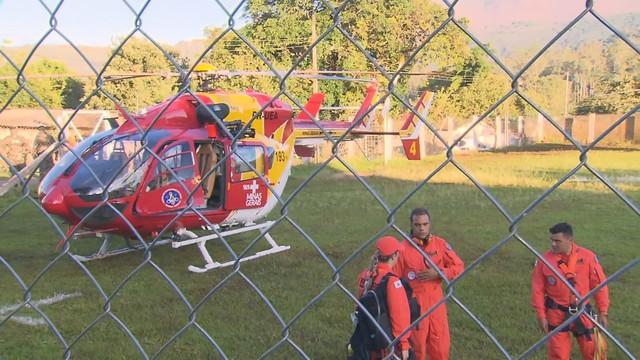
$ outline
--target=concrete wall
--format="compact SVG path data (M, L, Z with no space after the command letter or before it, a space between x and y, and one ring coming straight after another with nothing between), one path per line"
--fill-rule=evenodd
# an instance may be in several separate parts
M575 140L583 144L587 144L592 142L621 118L624 114L589 114L585 115L576 116L566 119L554 116L553 119L560 126L572 135ZM524 128L527 139L533 142L558 143L564 143L568 142L562 133L557 129L544 117L540 116L539 118L525 118ZM599 142L599 144L615 145L620 144L627 144L631 143L640 144L640 117L636 115L628 118L621 123ZM542 130L542 138L540 138L540 127Z

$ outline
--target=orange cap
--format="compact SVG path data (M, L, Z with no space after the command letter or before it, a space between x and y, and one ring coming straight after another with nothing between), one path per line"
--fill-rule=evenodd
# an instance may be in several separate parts
M377 240L376 245L377 250L379 251L380 255L385 256L389 256L401 249L401 245L395 237L391 236L383 236Z

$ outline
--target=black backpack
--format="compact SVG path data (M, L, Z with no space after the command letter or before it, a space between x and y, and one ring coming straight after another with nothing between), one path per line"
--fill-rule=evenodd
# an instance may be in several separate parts
M357 326L350 340L351 354L348 359L352 360L369 359L369 352L387 348L389 343L384 336L363 309L366 309L384 331L389 339L393 339L390 320L388 312L386 292L387 284L392 273L389 273L384 276L379 285L375 288L367 291L359 300L360 304L356 312ZM400 279L407 295L411 314L411 324L420 316L420 307L413 295L413 290L406 280Z

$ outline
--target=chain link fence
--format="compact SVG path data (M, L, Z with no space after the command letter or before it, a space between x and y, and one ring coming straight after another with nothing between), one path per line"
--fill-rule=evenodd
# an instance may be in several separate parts
M193 358L234 358L239 349L255 340L267 347L260 351L260 358L296 358L341 357L351 329L346 323L343 335L312 333L311 328L331 317L331 311L347 314L355 303L353 266L367 257L375 240L389 231L396 232L406 239L406 209L445 167L455 167L482 195L483 201L497 210L504 223L502 235L467 265L463 273L453 281L445 280L445 296L436 306L444 303L470 326L465 330L485 338L477 348L455 353L458 358L529 358L541 356L545 343L560 330L510 346L504 331L492 327L478 308L482 302L467 293L465 300L455 292L486 263L500 261L501 251L512 244L519 244L549 266L533 243L525 238L521 229L523 220L582 169L592 173L632 214L636 225L640 211L636 202L589 162L589 155L605 137L638 111L637 104L586 146L575 140L563 127L520 88L523 75L546 51L579 22L589 16L608 29L638 55L640 48L595 10L593 1L587 0L581 12L517 71L512 70L456 17L457 1L443 1L449 15L410 55L396 72L386 70L377 60L341 23L341 13L350 2L335 4L323 1L322 5L331 15L333 22L302 54L286 73L282 74L234 24L244 4L230 10L217 3L230 19L222 34L233 34L259 57L280 81L280 88L272 99L286 99L300 108L304 105L286 88L286 81L315 48L333 34L339 33L356 48L390 85L382 91L373 107L381 107L387 98L395 99L411 111L412 105L396 90L394 81L445 27L456 27L500 67L511 82L511 88L450 144L422 114L415 114L447 150L445 159L397 201L386 201L379 187L363 176L340 154L339 147L346 137L326 139L334 146L331 156L293 181L295 187L281 196L269 187L279 203L279 212L267 230L303 239L290 252L249 263L236 261L255 247L264 235L249 239L239 251L232 241L221 235L219 251L228 253L234 264L230 270L206 275L185 274L173 270L187 265L190 252L157 248L158 244L185 213L195 213L209 225L208 233L220 235L220 230L191 204L172 218L154 239L136 238L143 247L139 257L128 257L127 263L108 261L86 264L71 255L71 247L78 233L67 234L58 221L45 211L31 188L36 180L35 170L21 174L4 154L0 154L19 181L20 194L9 198L0 215L5 224L0 247L1 278L8 290L2 300L21 299L15 306L4 307L0 315L0 358L11 358L2 348L16 350L16 358L34 358L29 343L46 343L48 351L44 357L82 358L95 347L95 358L120 358L117 340L127 339L141 359L187 356ZM496 191L478 181L454 152L456 144L508 99L518 96L536 110L571 143L579 154L579 163L520 210L514 211L496 196ZM352 230L343 230L345 236L364 237L355 230L371 235L343 258L304 227L303 212L319 214L358 205L333 200L328 192L312 204L300 203L299 199L322 188L312 185L337 162L341 163L367 193L382 213L380 226L374 234L356 226ZM25 70L32 56L49 36L58 35L82 57L97 79L95 88L78 110L93 96L101 94L119 105L119 100L105 89L105 72L115 55L100 69L95 68L78 47L58 27L56 15L64 2L51 6L41 0L41 5L50 14L49 27L20 67L2 48L0 55L16 72L17 90L1 102L3 112L19 93L27 93L56 121L40 96L31 89ZM125 0L135 26L119 45L120 50L134 35L144 37L158 48L179 72L181 84L172 101L185 93L196 97L189 86L193 68L186 70L143 28L143 16L149 0L138 10ZM81 286L94 294L91 304L69 303L67 312L50 312L46 306L67 297L80 296L75 293L42 299L41 287L48 283L56 284L60 291ZM593 319L585 310L585 300L602 287L638 270L638 256L616 269L607 269L609 279L580 299L580 310L567 322L583 314ZM155 309L158 313L173 312L174 327L164 329L165 337L148 339L157 335L146 327L164 327L147 317L137 319L135 313ZM608 337L611 348L620 356L632 359L637 358L629 344L638 343L638 337L621 340L613 330L597 325ZM26 312L36 312L36 323L45 324L48 333L34 332L21 338L11 329ZM44 237L64 239L54 257L36 267L22 265L22 260L46 259L50 250L35 244L26 254L24 248ZM75 120L72 115L68 122L57 124L57 140L51 152L64 148L80 162L86 162L65 140L64 132ZM324 267L312 285L299 277L306 261L319 258ZM27 224L37 220L18 218L23 214L35 214L45 220L49 229L35 236ZM100 205L85 215L82 223L101 208L106 208L124 218L121 212L106 195ZM297 283L293 292L300 300L283 299L277 292L292 283ZM145 144L130 159L144 152L164 163L162 158ZM68 263L74 270L61 278L52 274ZM197 63L219 42L219 37L209 44ZM453 324L454 346L463 333ZM629 313L624 319L637 325L637 314ZM20 251L8 240L17 237L23 246ZM174 294L170 302L158 294L162 291ZM320 347L333 347L329 353L315 351ZM135 124L144 138L150 132ZM235 145L241 136L228 133ZM92 312L78 320L75 315L85 311ZM513 302L529 302L526 296ZM523 317L534 319L532 310ZM629 292L636 284L628 284Z

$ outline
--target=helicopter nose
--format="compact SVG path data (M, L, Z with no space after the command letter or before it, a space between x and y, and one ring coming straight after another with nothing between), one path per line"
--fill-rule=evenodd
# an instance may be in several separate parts
M67 214L67 208L64 202L64 198L62 192L55 189L51 191L42 198L41 203L43 207L48 213L63 216Z

